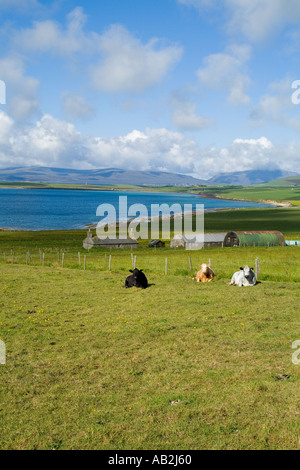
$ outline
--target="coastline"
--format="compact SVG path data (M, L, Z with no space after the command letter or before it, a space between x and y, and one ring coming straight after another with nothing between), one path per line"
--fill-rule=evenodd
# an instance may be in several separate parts
M280 202L272 200L264 200L254 201L250 199L238 198L226 198L215 195L212 195L208 193L204 193L196 196L200 198L221 200L224 201L234 201L247 202L251 202L260 204L270 204L276 207L281 207L285 208L292 207L292 204L288 202ZM218 210L224 210L222 209L224 208L220 209Z
M197 194L187 191L184 193L192 195L200 199L208 199L224 201L248 202L256 204L265 204L275 206L272 208L289 208L293 205L289 202L280 202L272 200L264 200L254 201L250 199L238 198L227 198L221 197L215 194L205 193ZM55 231L83 231L96 228L98 224L96 223L88 223L83 226L76 228L58 229L37 229L13 227L0 227L0 232L32 232ZM158 192L167 194L169 192L163 191L159 191L159 188L126 188L122 189L118 188L101 188L95 191L107 191L142 192L153 193ZM204 214L226 211L234 211L248 209L245 207L221 207L223 208L204 209ZM94 188L27 188L23 187L17 189L41 189L74 190L94 191ZM116 227L118 228L124 224L126 224L126 222L117 222ZM170 220L174 219L175 217L182 216L182 214L178 214L176 215L171 215ZM149 217L147 221L141 220L141 222L151 223L151 217ZM169 217L160 215L159 218L160 222L164 217L164 219ZM197 211L193 211L189 214L195 216ZM128 226L131 221L136 219L132 218L127 221ZM180 191L178 195L183 194ZM173 193L177 191L169 191ZM156 217L152 219L158 219Z

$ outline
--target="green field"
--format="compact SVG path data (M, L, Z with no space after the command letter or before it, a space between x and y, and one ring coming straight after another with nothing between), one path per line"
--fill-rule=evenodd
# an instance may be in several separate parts
M0 231L0 338L6 345L6 365L0 365L0 418L3 431L0 436L0 449L108 449L112 450L155 449L159 450L228 449L300 449L299 399L300 367L292 362L293 342L300 339L299 315L300 247L246 248L214 248L191 252L166 248L154 250L147 247L148 240L143 240L135 251L94 249L87 253L81 246L87 231L19 232ZM205 217L205 231L258 230L281 230L287 239L300 239L300 209L294 196L295 207L229 210L207 213ZM228 286L232 274L246 263L254 267L257 257L260 263L259 283L252 289ZM138 268L144 269L150 283L146 291L122 288L135 255ZM212 283L206 285L193 282L198 264L210 260L217 275ZM240 189L227 188L221 197L238 197ZM292 189L283 188L282 199L292 200ZM253 187L244 198L256 199Z
M0 232L0 269L2 281L0 289L0 337L7 346L6 365L0 365L1 426L0 449L159 449L299 449L300 427L299 421L300 405L299 399L300 365L292 364L292 343L300 338L299 314L300 251L298 247L206 249L196 253L166 248L154 250L147 248L145 241L136 251L94 249L87 253L82 249L83 231L68 232ZM257 286L249 289L228 286L233 272L246 263L254 266L257 256L260 261L261 272ZM151 286L145 290L123 288L124 281L132 264L131 254L137 257L137 267L144 268ZM210 259L218 277L210 284L198 284L192 279L199 264ZM286 225L287 230L294 236L293 226ZM32 255L26 266L26 250ZM168 258L168 274L165 274L165 258ZM107 261L111 253L112 259L110 272ZM82 264L86 254L86 271ZM44 266L41 257L42 251L45 255ZM62 268L62 252L66 258ZM189 256L194 267L190 271ZM77 260L81 251L81 265Z

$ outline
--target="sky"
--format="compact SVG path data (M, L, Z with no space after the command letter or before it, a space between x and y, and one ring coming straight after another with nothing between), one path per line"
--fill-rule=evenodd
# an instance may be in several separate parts
M43 166L80 169L119 168L134 170L157 170L191 175L198 178L207 179L221 172L279 168L300 173L300 0L100 0L96 1L50 0L0 0L0 167Z

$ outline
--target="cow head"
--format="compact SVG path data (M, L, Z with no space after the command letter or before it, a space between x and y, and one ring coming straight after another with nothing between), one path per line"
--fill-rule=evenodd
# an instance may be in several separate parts
M241 268L239 269L244 271L244 273L246 279L250 279L252 276L253 268L251 268L247 265L243 268L244 267L239 267Z
M139 273L143 271L142 269L140 270L136 268L133 270L129 270L129 272L131 272L135 279L137 279L139 275Z
M198 265L200 266L203 273L206 274L208 272L210 265L211 264L206 264L202 263L204 264L199 265L201 264Z

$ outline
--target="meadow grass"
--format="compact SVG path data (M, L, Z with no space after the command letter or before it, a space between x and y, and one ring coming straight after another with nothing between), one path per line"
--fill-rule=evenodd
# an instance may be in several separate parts
M93 249L87 256L87 270L78 265L77 253L82 242L82 233L54 234L22 232L18 235L2 232L1 247L8 251L13 239L15 263L8 256L0 261L1 282L0 293L0 338L6 343L7 355L6 365L0 365L1 424L0 449L155 449L159 450L228 449L299 449L300 427L299 420L300 408L299 395L300 367L292 363L292 343L300 338L299 316L300 249L296 247L206 249L199 252L165 249L152 250L144 246L132 252L137 258L137 266L145 269L150 285L146 290L122 288L132 262L130 250L112 250L112 271L106 263L111 251ZM228 287L231 274L245 264L254 264L257 256L260 260L261 272L258 285L253 288ZM192 280L198 264L209 260L218 276L211 284L199 284ZM33 258L29 266L25 264L24 247L30 247ZM57 259L57 252L65 251L65 268ZM40 264L39 249L45 250L45 267ZM193 271L189 270L188 256L192 257ZM168 260L168 276L164 270L166 256Z

